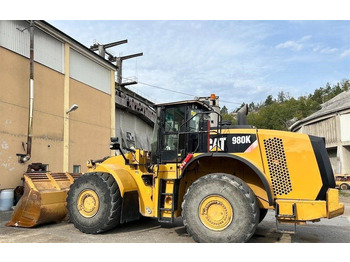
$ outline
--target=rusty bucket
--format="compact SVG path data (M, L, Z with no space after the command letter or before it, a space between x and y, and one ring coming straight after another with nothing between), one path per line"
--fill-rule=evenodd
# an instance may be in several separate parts
M68 173L32 172L34 173L24 173L24 179L25 183L24 188L24 193L15 208L10 221L5 226L28 227L33 227L37 225L53 222L61 222L67 215L66 203L67 193L71 185L81 174L77 173L72 174Z

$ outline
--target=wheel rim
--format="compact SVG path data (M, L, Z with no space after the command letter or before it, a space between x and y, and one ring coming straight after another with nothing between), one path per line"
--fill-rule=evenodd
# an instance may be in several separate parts
M231 223L233 218L233 210L231 205L227 199L221 196L217 195L212 195L207 197L200 203L199 208L199 216L202 223L208 228L214 231L221 231L228 227Z
M99 200L98 196L94 191L90 189L85 189L87 190L82 191L79 195L77 203L78 210L81 215L88 218L92 217L97 213L99 206Z
M339 187L343 190L346 190L347 189L347 185L343 184Z

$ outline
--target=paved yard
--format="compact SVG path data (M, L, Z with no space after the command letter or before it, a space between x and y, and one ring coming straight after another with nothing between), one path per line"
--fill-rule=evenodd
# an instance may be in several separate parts
M5 225L11 216L11 211L6 212L0 212L0 243L194 243L192 239L187 233L182 223L182 218L177 218L174 224L161 224L155 219L145 218L139 221L130 222L103 234L93 235L84 234L79 231L71 223L63 222L58 224L42 225L35 228L22 228L6 227ZM264 221L260 223L254 235L249 242L254 243L274 243L278 242L289 243L350 243L350 197L341 197L341 201L346 204L344 215L330 220L324 219L317 223L309 223L305 226L297 226L297 233L293 235L277 233L274 215L274 211L269 211Z

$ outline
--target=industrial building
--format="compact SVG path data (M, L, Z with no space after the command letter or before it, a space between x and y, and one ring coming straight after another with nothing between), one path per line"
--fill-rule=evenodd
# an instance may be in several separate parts
M313 114L297 122L290 127L291 131L324 137L326 142L326 146L331 162L334 174L350 174L350 131L349 133L350 125L350 91L345 91L323 104L321 109Z
M44 163L46 169L55 172L85 172L87 159L99 159L115 153L109 150L110 137L118 136L123 144L138 146L146 149L150 149L150 141L155 115L151 107L151 102L121 86L116 83L116 74L118 66L107 60L61 31L44 21L35 21L34 32L34 48L33 79L30 81L30 34L29 21L8 21L0 20L0 27L0 102L0 189L7 188L13 188L22 184L21 178L31 163ZM28 143L31 139L30 157L24 158L28 151ZM140 127L144 131L136 137L136 132ZM29 109L31 101L33 106L32 116ZM32 84L32 93L30 88Z

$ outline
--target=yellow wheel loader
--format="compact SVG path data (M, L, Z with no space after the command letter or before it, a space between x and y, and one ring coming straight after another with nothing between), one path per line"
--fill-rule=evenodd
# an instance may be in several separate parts
M151 152L129 148L122 148L115 138L111 139L111 148L120 154L97 161L88 161L89 171L73 181L68 192L67 202L59 202L67 206L70 221L82 232L93 234L104 232L126 222L138 219L142 216L158 218L159 222L172 223L175 218L182 216L185 227L196 242L245 242L249 240L269 209L274 209L277 223L304 224L308 221L316 222L323 218L332 218L344 213L344 205L339 202L331 165L322 138L289 132L256 129L244 123L244 114L239 114L239 125L227 126L221 124L220 115L214 112L207 103L197 100L156 105L157 119L155 126ZM56 195L62 194L62 190L58 187L52 190L51 199L53 203ZM36 191L38 199L46 193L45 189ZM216 126L211 126L215 114L218 120ZM28 180L27 187L33 190L34 186ZM12 221L12 225L20 223ZM20 209L25 209L24 203Z
M335 177L336 187L340 189L341 190L349 190L350 188L350 176L348 175L336 175Z

